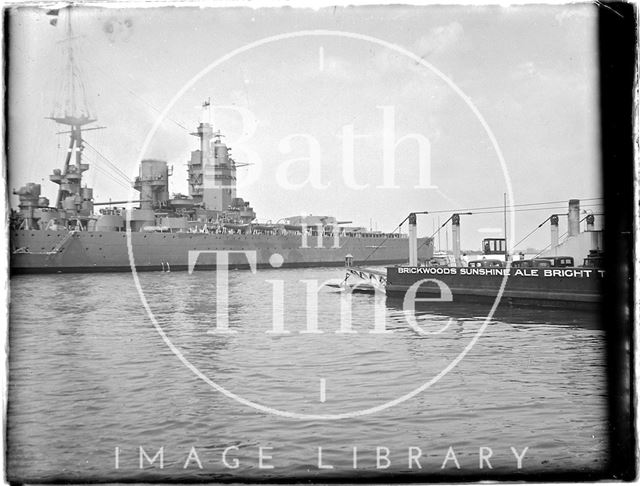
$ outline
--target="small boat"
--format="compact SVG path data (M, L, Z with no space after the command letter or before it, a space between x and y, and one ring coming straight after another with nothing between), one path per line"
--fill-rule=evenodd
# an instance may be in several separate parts
M518 260L508 253L506 240L502 238L485 238L482 243L482 256L470 261L460 250L460 218L452 217L453 255L454 265L436 264L419 265L416 254L408 256L412 264L387 267L386 295L390 297L404 298L409 292L413 296L452 304L462 301L494 302L497 298L510 305L557 307L591 310L598 307L602 301L605 273L598 265L602 260L602 230L595 230L593 214L586 217L587 231L580 232L580 201L573 199L569 201L568 220L569 229L567 239L560 243L558 236L557 217L550 216L546 221L551 221L551 246L526 261L521 253ZM417 246L410 242L410 249ZM414 229L409 234L416 234Z
M343 283L343 289L355 292L372 293L382 289L389 298L404 298L408 295L433 302L447 302L449 306L462 301L471 301L493 303L498 298L507 305L524 306L535 306L592 310L601 305L606 272L599 265L602 260L602 230L595 230L593 216L587 217L587 230L580 233L579 201L574 199L569 202L569 235L561 244L557 237L557 220L551 222L552 243L549 249L526 261L521 253L519 260L512 260L513 256L507 254L507 245L504 238L485 238L482 243L482 254L478 259L468 260L460 251L459 231L460 218L453 218L454 254L446 257L454 262L427 260L427 264L419 264L416 252L417 241L410 241L410 263L387 267L385 273L375 270L354 267L347 261L347 277ZM410 221L409 236L415 238L415 218ZM348 279L352 276L362 279L360 283L348 284Z
M346 279L339 283L337 282L332 282L325 284L326 286L337 289L341 291L352 293L370 294L374 294L376 291L384 293L384 287L370 283L365 281L354 283L349 283Z

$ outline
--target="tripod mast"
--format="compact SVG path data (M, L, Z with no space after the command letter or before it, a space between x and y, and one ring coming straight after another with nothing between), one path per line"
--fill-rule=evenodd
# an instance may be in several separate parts
M82 184L82 173L89 169L89 164L83 163L82 156L83 146L82 127L97 120L93 114L88 101L81 70L77 58L78 49L76 44L77 38L73 32L71 20L72 7L67 7L58 11L51 15L66 14L66 28L65 37L60 43L62 47L64 67L61 85L50 118L56 122L69 127L70 139L63 169L55 169L49 179L59 185L56 203L58 209L70 210L74 209L80 211L84 199L81 188Z

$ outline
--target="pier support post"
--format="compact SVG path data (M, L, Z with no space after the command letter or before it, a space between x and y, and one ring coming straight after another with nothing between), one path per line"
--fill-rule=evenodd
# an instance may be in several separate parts
M409 218L409 266L417 266L418 262L417 255L417 219L415 213L410 213Z
M551 248L557 247L559 243L559 219L558 215L553 214L550 219L551 239Z
M353 265L353 255L349 254L348 253L345 257L345 267L348 268L352 267Z
M569 201L568 220L568 237L577 236L580 232L580 201L576 199L572 199Z
M586 228L590 235L590 250L602 250L600 242L601 232L595 231L595 217L593 214L589 214L586 218Z
M462 266L461 260L460 247L460 215L455 213L452 217L452 234L453 254L455 261L455 265L458 267Z

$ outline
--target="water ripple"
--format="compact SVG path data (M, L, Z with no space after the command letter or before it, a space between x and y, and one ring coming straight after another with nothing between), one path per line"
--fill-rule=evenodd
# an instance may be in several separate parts
M439 474L449 446L454 447L465 472L478 473L479 447L493 448L495 470L513 472L516 462L509 447L529 448L525 461L527 472L553 471L565 466L593 471L606 466L607 439L604 334L592 317L535 310L498 312L480 340L463 361L438 383L410 400L376 414L338 421L285 419L243 406L210 388L183 365L164 344L141 305L130 275L13 276L11 283L9 418L8 433L10 479L20 481L160 480L279 478L301 475L326 478L337 475L409 472L407 449L418 446L422 452L423 472ZM352 296L351 334L336 334L343 322L342 296L323 288L318 295L317 334L303 334L310 326L303 280L336 278L334 269L231 272L229 288L230 334L214 334L217 303L214 273L143 274L140 280L161 328L195 366L218 384L243 397L271 407L301 413L344 413L378 405L408 393L434 376L466 346L484 321L483 306L458 306L454 315L433 306L418 308L417 321L426 330L438 329L453 319L442 335L419 335L408 327L402 307L390 300L384 306L386 334L375 334L375 301L367 295ZM270 279L285 280L284 327L288 334L267 334L273 324ZM152 455L164 446L165 468L139 468L139 447ZM376 447L389 448L390 469L376 469ZM183 468L193 446L204 466ZM230 446L229 455L239 460L238 469L226 468L221 455ZM260 447L269 458L275 469L259 469ZM318 469L318 447L334 469ZM359 469L353 470L353 446L358 450ZM325 379L325 402L320 400L320 378ZM114 466L115 447L121 451L119 469Z

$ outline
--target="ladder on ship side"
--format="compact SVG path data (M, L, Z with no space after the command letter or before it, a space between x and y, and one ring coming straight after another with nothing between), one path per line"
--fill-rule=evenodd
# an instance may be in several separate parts
M76 230L72 230L59 242L49 254L53 254L61 252L62 248L77 232Z
M78 231L76 230L72 230L59 242L56 245L51 251L31 251L26 247L21 247L13 251L13 254L23 254L46 255L53 255L58 253L62 251L63 247Z

